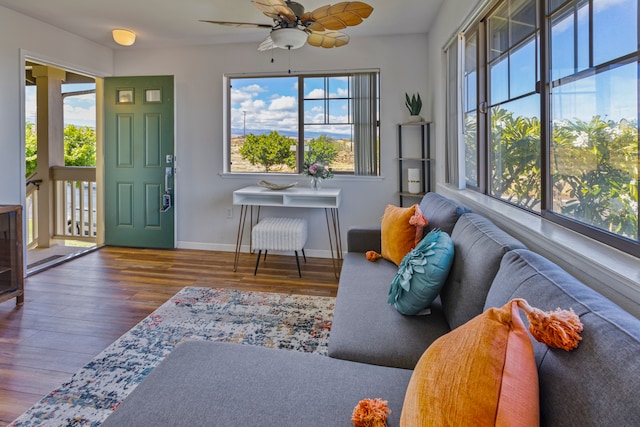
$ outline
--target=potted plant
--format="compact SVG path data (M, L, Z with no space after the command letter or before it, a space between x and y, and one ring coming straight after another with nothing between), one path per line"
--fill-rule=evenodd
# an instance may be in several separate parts
M422 107L422 102L419 93L414 94L410 97L407 92L405 95L405 104L409 110L410 116L409 122L419 122L423 120L420 116L420 112Z

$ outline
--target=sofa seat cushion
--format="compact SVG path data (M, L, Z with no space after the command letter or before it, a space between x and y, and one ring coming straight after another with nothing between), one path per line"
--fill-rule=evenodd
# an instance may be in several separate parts
M510 250L525 247L522 243L505 232L483 216L472 213L468 213L461 216L454 227L451 237L454 243L454 260L447 280L440 293L443 308L448 322L451 329L457 328L483 312L484 303L491 284L499 268L502 257Z
M498 307L513 298L524 298L533 306L545 311L552 311L559 307L566 309L572 308L583 324L582 339L577 349L570 352L554 349L532 340L539 374L541 425L558 426L635 425L640 418L640 405L637 399L640 382L640 321L609 300L593 290L547 259L528 250L515 250L505 255L487 298L485 308Z
M406 316L401 314L392 306L387 303L390 284L397 271L397 267L392 263L381 259L376 262L367 261L363 253L346 253L344 259L329 341L328 353L331 357L379 365L413 369L426 348L436 339L450 330L444 317L439 298L431 304L431 314L424 316Z
M389 425L398 425L404 396L412 371L348 362L314 354L239 344L194 341L181 344L146 377L101 426L115 426L284 426L350 426L353 409L361 399L379 397L387 401L390 409Z

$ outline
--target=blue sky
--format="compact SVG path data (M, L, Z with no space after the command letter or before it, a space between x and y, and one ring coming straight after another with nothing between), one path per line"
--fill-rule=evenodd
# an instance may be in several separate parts
M597 74L584 75L578 80L552 88L552 111L554 120L588 120L597 115L606 120L636 120L638 115L638 62L632 62L628 64L614 66ZM536 79L535 46L533 39L512 52L509 57L495 62L491 69L491 104L500 103L517 116L540 117L539 97L535 94L527 97L504 103L507 99L534 92ZM637 51L637 0L593 0L593 61L596 66ZM553 51L551 76L555 80L572 75L577 71L589 70L589 3L584 2L578 10L577 17L570 13L563 13L554 18L551 28L551 42ZM467 89L475 91L475 84ZM469 100L475 103L475 96ZM617 30L612 29L612 22ZM573 49L577 44L577 52ZM470 78L476 78L474 73Z
M86 126L95 127L96 108L95 107L95 94L68 97L64 100L64 120L65 124L73 124L77 126ZM36 124L36 86L27 86L25 90L25 120ZM63 93L95 89L95 84L67 84L62 87Z
M242 135L246 128L246 133L260 133L275 130L288 134L298 133L298 77L288 77L238 78L232 79L231 100L231 126L233 135ZM305 123L318 124L307 127L307 132L350 136L351 126L340 125L349 121L349 102L340 98L349 96L348 78L344 77L329 77L328 88L324 88L324 78L305 78L304 96L305 100ZM330 98L328 102L324 103L324 98Z

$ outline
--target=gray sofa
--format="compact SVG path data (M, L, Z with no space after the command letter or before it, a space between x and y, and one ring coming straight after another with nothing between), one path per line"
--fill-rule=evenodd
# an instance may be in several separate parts
M389 285L398 268L383 259L373 263L364 259L366 250L380 250L379 227L354 228L348 231L348 252L344 258L329 344L329 357L234 344L194 342L182 344L149 375L105 422L104 426L191 425L349 426L352 410L360 399L380 397L388 401L392 411L388 426L398 426L405 390L416 362L431 342L491 307L500 307L514 297L526 298L532 306L547 310L572 307L585 326L579 348L571 352L549 348L532 340L539 373L541 424L552 426L636 426L640 417L640 321L586 286L543 257L530 251L520 242L501 230L487 219L434 193L428 193L421 202L422 211L429 220L429 229L438 228L451 234L455 247L454 263L446 284L428 316L403 316L386 303Z

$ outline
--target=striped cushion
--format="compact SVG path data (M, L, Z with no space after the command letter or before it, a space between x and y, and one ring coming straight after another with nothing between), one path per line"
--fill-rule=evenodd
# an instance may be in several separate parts
M268 250L295 251L303 249L307 238L307 223L305 219L297 218L283 218L269 217L261 220L252 230L252 248L260 250Z

